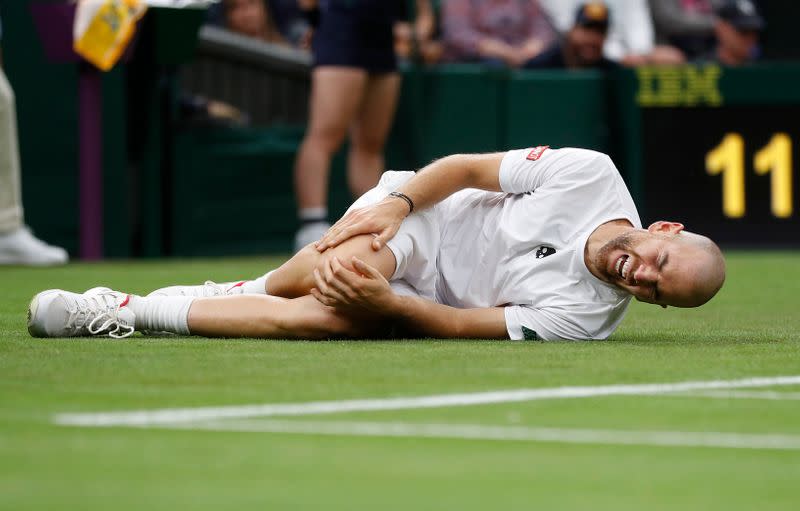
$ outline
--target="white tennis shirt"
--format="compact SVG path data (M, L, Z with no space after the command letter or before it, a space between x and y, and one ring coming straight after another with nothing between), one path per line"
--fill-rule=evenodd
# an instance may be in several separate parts
M633 200L611 159L600 152L570 148L559 149L530 148L510 151L503 158L500 171L501 194L471 189L457 192L438 205L443 219L437 265L439 273L436 289L436 301L459 308L504 306L507 328L510 339L603 339L609 336L622 321L630 300L630 295L592 275L584 262L584 250L588 237L600 224L617 219L626 219L639 229L641 225Z

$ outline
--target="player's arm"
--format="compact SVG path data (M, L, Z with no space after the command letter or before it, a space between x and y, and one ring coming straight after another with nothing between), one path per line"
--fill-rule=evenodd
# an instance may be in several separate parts
M401 296L393 292L389 284L380 272L357 258L352 258L353 271L346 269L336 257L327 261L322 271L315 270L315 287L310 293L323 304L340 309L360 312L367 311L376 315L397 321L406 328L421 336L444 338L508 339L504 311L502 307L465 309L460 309L436 303L419 297Z
M503 307L461 309L441 304L415 296L401 296L389 290L392 298L377 312L382 316L402 326L404 330L416 336L451 339L473 338L478 339L509 339Z
M323 251L338 244L355 235L373 233L378 234L373 243L373 249L378 250L385 242L393 237L405 217L413 211L419 211L430 207L458 191L468 188L475 188L490 191L500 191L500 165L506 153L490 153L486 154L460 154L448 156L435 161L421 170L397 191L408 198L391 196L372 206L352 211L333 225L317 244L317 250Z
M508 339L504 313L503 307L463 309L454 308L417 297L397 296L397 304L388 316L398 321L407 329L417 335L426 337L445 338Z

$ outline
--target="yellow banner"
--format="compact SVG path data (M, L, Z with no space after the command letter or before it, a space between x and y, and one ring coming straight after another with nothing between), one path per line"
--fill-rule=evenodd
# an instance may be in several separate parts
M135 31L136 23L146 11L147 6L142 0L81 0L78 4L76 12L74 30L74 49L77 53L103 71L108 71L114 66L127 47Z

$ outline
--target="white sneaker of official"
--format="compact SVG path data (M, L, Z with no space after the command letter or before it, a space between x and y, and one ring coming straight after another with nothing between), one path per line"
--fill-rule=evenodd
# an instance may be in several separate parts
M65 264L68 260L68 253L62 248L50 245L35 237L28 228L23 226L9 233L0 234L0 265L21 265L44 266Z
M294 248L295 254L301 250L306 246L319 240L328 230L331 226L326 222L314 222L303 225L297 232L295 236Z
M55 289L41 292L32 299L28 311L28 332L35 337L71 337L95 335L107 335L113 338L126 338L134 333L135 313L127 306L131 296L103 287L96 287L81 294Z
M203 285L183 286L171 286L158 289L148 294L147 297L161 297L170 296L207 297L224 296L244 294L243 286L246 281L222 283L215 283L212 281L206 281Z

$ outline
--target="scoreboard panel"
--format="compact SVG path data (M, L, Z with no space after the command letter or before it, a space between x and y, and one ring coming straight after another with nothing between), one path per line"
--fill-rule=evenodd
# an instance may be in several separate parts
M800 106L747 106L643 109L642 113L643 199L648 220L672 219L681 221L691 230L707 234L719 242L729 244L800 245L800 204L797 188L799 170L797 154L800 150Z
M662 219L683 222L689 230L705 234L727 246L800 246L800 71L799 65L766 65L732 69L713 65L621 70L617 76L618 111L620 120L618 157L645 224Z

